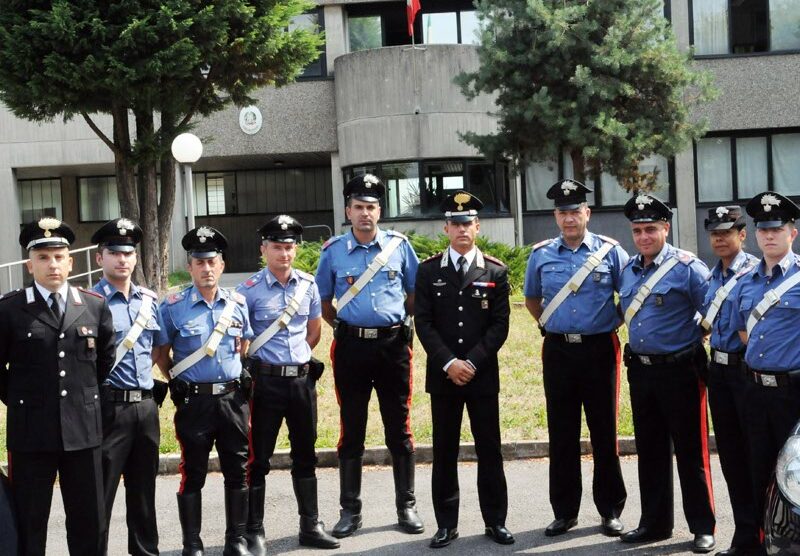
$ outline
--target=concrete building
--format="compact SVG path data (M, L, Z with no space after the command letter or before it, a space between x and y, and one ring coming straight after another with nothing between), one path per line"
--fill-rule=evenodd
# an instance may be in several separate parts
M519 177L510 176L504 163L486 160L459 139L459 132L494 130L493 99L484 96L468 102L451 80L459 72L477 67L474 29L477 22L471 0L425 0L415 28L420 48L412 48L406 29L405 1L317 0L318 9L296 20L298 25L317 23L326 31L325 53L292 86L257 91L255 107L232 107L199 122L194 132L204 141L204 156L195 166L197 221L219 227L232 241L227 267L233 271L251 271L257 266L256 228L270 216L283 212L294 214L309 228L306 238L314 240L346 227L341 191L345 179L364 170L379 174L388 186L384 226L433 234L442 229L438 203L450 190L465 187L484 200L483 232L493 239L518 244L535 242L556 233L545 191L557 178L571 176L570 158L530 167ZM722 95L700 111L710 122L709 134L673 160L649 159L644 166L659 166L663 187L659 195L676 208L672 242L711 259L702 224L709 206L742 201L764 188L800 196L800 2L796 0L665 0L664 9L683 49L694 45L697 66L713 73ZM17 119L0 106L0 226L5 237L16 237L21 222L49 213L75 225L81 247L99 222L118 215L112 153L82 121L35 124ZM592 230L614 236L631 248L630 233L620 209L627 197L612 176L604 175L594 187ZM184 204L177 202L174 223L175 248L186 226ZM22 254L15 242L0 243L0 262L18 260ZM183 266L183 256L173 257L175 268ZM0 290L7 289L7 278L0 274ZM110 122L100 119L101 127L110 128Z

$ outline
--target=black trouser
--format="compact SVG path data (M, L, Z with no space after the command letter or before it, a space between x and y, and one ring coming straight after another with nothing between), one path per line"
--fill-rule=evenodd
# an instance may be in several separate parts
M251 487L264 486L265 476L270 470L270 459L274 452L276 441L282 422L286 419L290 440L293 477L300 478L314 477L317 460L315 452L317 413L315 382L310 375L300 378L280 377L260 375L256 377L254 398L251 403L251 446L252 452L249 470L249 482Z
M410 427L410 417L409 408L412 394L411 349L400 332L385 338L365 339L342 335L332 342L331 353L337 398L340 408L340 436L338 444L339 459L362 458L364 450L369 401L373 387L377 393L384 429L386 446L394 457L414 453L413 437Z
M478 460L478 488L479 502L484 523L488 526L505 525L507 510L507 487L503 467L499 418L499 404L497 395L478 397L448 396L431 394L431 403L433 443L432 497L438 528L455 528L458 523L460 494L457 469L462 418L465 405L468 412Z
M89 556L102 554L106 523L103 499L101 451L100 446L84 450L52 452L9 452L9 474L11 481L19 533L20 556L45 556L48 520L51 506L53 487L57 473L66 516L67 543L70 554L74 556Z
M181 480L178 494L188 494L200 491L204 485L207 472L209 453L215 444L226 489L239 490L246 488L246 471L248 455L249 426L250 412L248 403L241 391L237 389L224 395L196 395L188 397L188 403L180 402L175 415L175 428L176 436L181 448L181 460L180 464Z
M784 386L768 387L751 382L747 384L745 396L745 432L749 448L751 472L757 516L761 518L764 514L767 488L774 472L778 454L793 428L800 418L800 372L795 371L790 373L791 383Z
M619 517L624 507L627 495L621 472L617 442L617 431L620 349L616 332L585 337L581 343L567 343L562 335L548 335L544 341L542 353L544 372L544 389L546 394L550 460L549 472L550 501L556 518L569 519L578 517L582 492L580 448L581 422L581 407L585 412L591 440L594 464L593 479L593 498L598 511L602 517Z
M707 358L704 349L699 345L689 356L678 362L655 365L645 365L634 355L628 370L635 437L638 459L638 469L642 514L639 525L655 531L672 531L674 524L672 446L676 456L685 517L693 534L713 534L715 527L714 506L709 459L706 396L705 386L697 376L703 376Z
M114 501L121 476L125 478L126 520L128 531L128 553L135 555L158 555L158 535L155 504L155 489L159 458L160 431L158 409L154 399L145 399L139 402L118 402L104 399L102 407L103 425L102 459L106 517L110 524Z
M745 392L748 385L741 364L724 365L711 361L709 369L708 398L715 434L720 463L727 485L734 518L735 530L731 546L751 547L759 544L759 529L761 520L757 514L753 495L749 461L749 451L745 433Z

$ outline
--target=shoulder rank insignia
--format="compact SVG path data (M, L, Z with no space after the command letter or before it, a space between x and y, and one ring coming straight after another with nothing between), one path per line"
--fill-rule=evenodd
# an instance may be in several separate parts
M618 241L613 238L604 235L598 234L596 234L597 236L598 237L606 242L610 243L613 245L619 245L619 241Z
M483 253L483 257L487 260L493 263L502 267L506 267L506 265L503 261L485 253Z
M77 289L81 292L98 298L103 299L103 296L99 293L93 290L87 289L80 287L72 290L73 294L74 301L77 303L83 303L77 295Z
M431 261L436 260L442 257L444 253L445 252L439 252L428 257L421 262L424 263Z
M0 295L0 300L7 300L12 298L23 291L22 289L16 289L16 290Z
M139 286L140 291L145 295L158 300L158 296L154 291L142 286Z
M168 305L172 305L184 299L186 290L181 291L173 293L167 297L166 302Z
M549 238L539 242L532 246L532 250L537 250L553 242L553 238Z
M241 285L247 288L251 288L259 282L260 282L263 276L263 272L258 272L250 277L245 281Z
M407 241L408 237L400 232L392 229L386 230L388 235L400 237L405 240Z
M313 282L315 277L311 274L297 269L295 269L295 271L299 277L305 280Z
M680 262L687 266L691 264L696 258L696 256L690 252L680 249L676 250L676 255Z
M235 291L231 290L230 293L232 299L236 302L241 305L245 305L246 301L246 298L241 294Z
M328 248L331 245L338 241L342 236L332 236L322 245L322 249L324 250Z

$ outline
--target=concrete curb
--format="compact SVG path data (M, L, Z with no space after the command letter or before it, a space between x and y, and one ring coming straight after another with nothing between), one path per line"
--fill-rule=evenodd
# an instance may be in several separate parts
M547 441L522 441L503 443L502 448L504 460L540 458L548 456L549 445ZM365 465L391 465L391 455L386 447L374 447L365 449L363 460ZM165 454L159 458L159 474L177 474L181 456L177 454ZM338 460L336 448L317 449L318 467L338 467ZM276 450L270 461L271 469L291 469L291 459L288 450ZM621 437L618 443L620 456L636 455L634 437ZM425 464L433 461L432 445L416 445L416 462ZM459 462L472 462L477 461L474 443L461 443ZM220 472L219 460L215 453L209 457L209 471ZM581 455L591 455L591 445L588 439L581 439ZM713 434L709 438L709 451L716 452L715 438Z

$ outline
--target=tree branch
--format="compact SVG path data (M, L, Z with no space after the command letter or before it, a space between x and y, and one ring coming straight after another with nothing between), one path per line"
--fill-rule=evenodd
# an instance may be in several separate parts
M120 150L99 128L90 117L88 114L82 111L81 114L84 120L95 133L117 156L122 154Z

